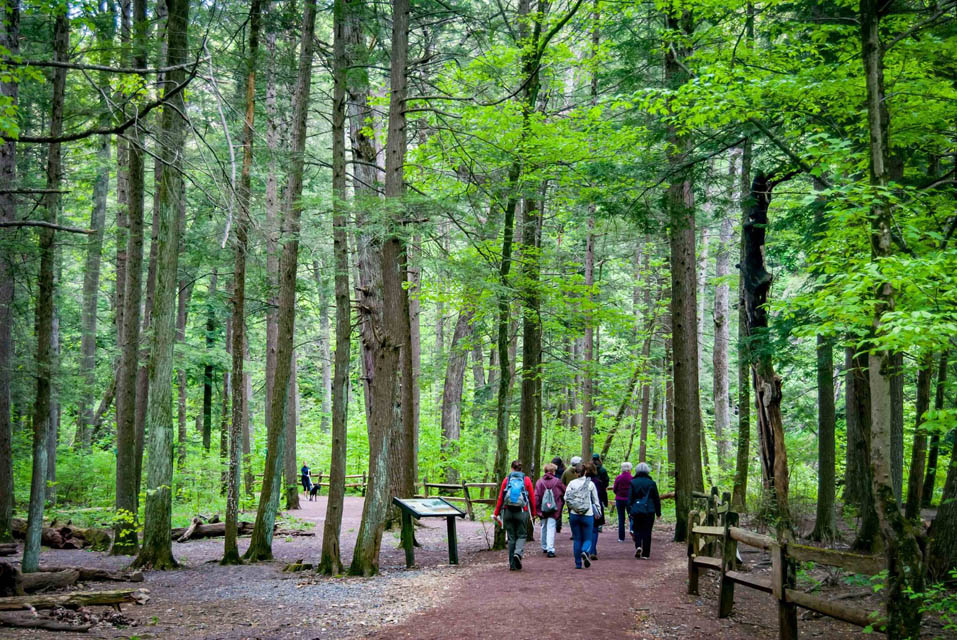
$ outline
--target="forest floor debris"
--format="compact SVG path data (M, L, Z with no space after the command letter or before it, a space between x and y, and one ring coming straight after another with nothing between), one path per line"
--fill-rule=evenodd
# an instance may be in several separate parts
M613 527L606 527L599 543L599 558L588 571L573 571L567 527L557 536L558 558L549 559L540 554L539 542L528 543L524 571L508 572L503 553L488 551L492 531L486 524L464 520L458 522L460 566L449 566L445 522L425 520L415 533L423 547L416 549L417 568L406 570L397 530L384 533L379 576L373 578L323 577L311 571L283 572L285 566L300 561L318 564L321 547L320 536L275 536L273 546L274 562L232 567L218 566L223 541L203 538L173 548L181 570L145 573L145 586L149 588L149 607L124 606L121 618L111 609L85 607L80 611L89 618L68 618L78 625L94 624L88 633L0 628L0 638L185 638L210 640L364 638L455 638L459 640L497 637L510 606L522 608L520 628L510 628L509 638L539 640L543 628L552 629L565 640L581 637L699 640L772 640L778 636L773 600L764 594L740 588L731 619L716 619L716 587L711 576L702 576L699 596L686 595L686 547L670 542L674 530L667 524L656 525L652 561L635 561L631 543L617 543ZM44 564L122 570L132 559L80 550L44 550L42 557ZM801 636L845 640L865 637L860 629L826 618L801 618ZM349 563L361 513L362 498L347 497L342 530L342 559ZM302 522L321 524L325 511L325 498L305 503L295 514ZM859 585L845 588L847 592L860 592ZM568 604L586 598L580 608ZM582 607L589 623L582 626ZM249 541L241 538L241 552Z

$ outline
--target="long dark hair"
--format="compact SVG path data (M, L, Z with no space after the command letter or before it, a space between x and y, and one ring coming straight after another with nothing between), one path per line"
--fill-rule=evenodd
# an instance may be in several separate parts
M597 476L597 471L595 466L593 462L587 462L581 465L580 476L591 477Z

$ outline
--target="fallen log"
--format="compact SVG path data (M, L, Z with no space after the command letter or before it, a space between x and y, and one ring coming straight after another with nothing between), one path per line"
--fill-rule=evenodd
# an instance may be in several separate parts
M15 543L0 543L0 556L4 556L15 555L18 553L18 545Z
M74 608L78 607L100 605L114 605L124 603L131 603L144 604L149 598L147 589L123 590L88 592L76 592L64 594L39 594L0 598L0 611L10 611L26 609L46 609L58 607Z
M39 572L59 572L71 570L79 572L79 581L83 582L90 581L143 582L144 577L141 571L135 571L129 572L87 567L62 567L44 566L39 568Z
M176 539L176 542L182 543L188 540L193 534L198 526L202 525L202 520L198 517L194 517L192 520L190 525L182 535Z
M94 625L90 624L75 625L47 618L12 614L0 614L0 625L16 628L24 628L48 630L52 631L85 632L89 631Z
M53 572L47 571L41 571L22 574L22 580L23 590L28 593L35 593L54 589L58 589L74 585L80 579L80 572L72 569L67 569L60 571Z
M182 528L175 528L171 530L171 537L178 542L182 542L186 540L225 536L225 523L202 524L193 523L188 527ZM251 535L254 527L254 523L242 521L238 523L238 535ZM188 531L190 535L186 538L182 538Z
M52 527L43 527L41 534L41 545L54 549L82 549L89 548L95 550L105 550L109 548L111 540L110 534L106 529L76 527L70 524ZM15 518L12 522L12 531L15 538L21 539L25 538L27 525L26 520Z

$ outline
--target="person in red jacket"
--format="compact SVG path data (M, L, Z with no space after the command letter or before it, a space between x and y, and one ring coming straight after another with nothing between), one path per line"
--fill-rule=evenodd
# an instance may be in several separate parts
M508 538L508 553L510 570L521 570L522 560L527 530L526 526L536 512L534 491L531 481L522 471L522 463L515 459L511 464L512 471L503 480L493 516L505 530Z

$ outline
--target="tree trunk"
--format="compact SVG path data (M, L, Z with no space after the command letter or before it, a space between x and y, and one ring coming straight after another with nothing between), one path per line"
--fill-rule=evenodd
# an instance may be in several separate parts
M890 355L892 368L890 382L891 424L891 477L895 495L899 508L903 503L904 437L904 360L902 352L895 352Z
M173 468L172 388L173 350L175 340L177 275L180 240L179 206L185 195L182 171L185 144L186 122L181 115L186 113L183 94L178 92L163 109L159 138L161 158L165 168L157 188L157 252L156 287L151 315L153 335L149 371L149 448L143 545L133 565L155 569L169 569L178 566L172 555L170 537L172 502ZM167 59L170 66L185 65L188 53L188 0L165 0L168 11L167 30ZM183 67L169 72L167 91L186 80L186 72Z
M266 327L265 389L264 416L266 426L272 424L271 408L276 368L278 325L279 249L281 204L279 194L277 159L280 153L280 119L277 103L276 73L275 68L279 63L275 47L275 32L269 28L266 35L267 45L267 69L265 103L266 121L266 142L268 150L268 168L265 191L265 226L267 302Z
M93 190L93 206L90 218L90 228L92 232L88 239L84 268L81 321L82 328L81 343L81 366L84 386L77 408L77 427L75 439L76 446L84 452L90 449L93 424L96 378L96 339L99 281L110 174L111 150L111 136L105 135L98 140L96 175ZM113 19L95 31L98 46L106 48L112 45L115 29ZM109 127L111 120L106 101L106 96L102 94L99 104L101 111L99 125L103 128ZM99 75L100 86L109 86L109 75L102 71ZM108 55L101 54L102 62L107 65L110 61ZM110 7L111 19L115 9L111 3Z
M298 395L297 372L297 354L293 352L291 373L288 387L289 397L286 404L285 428L286 432L284 454L284 481L286 510L292 510L299 509L299 477L297 461L297 449L296 445L298 426Z
M704 342L705 338L705 318L707 306L706 297L708 278L709 254L711 235L709 229L704 225L700 228L697 249L696 281L697 285L696 296L698 306L697 313L698 373L705 370ZM706 219L710 217L709 195L706 188L704 205Z
M594 426L593 409L593 397L594 338L593 315L590 309L584 313L585 324L583 344L584 348L582 364L582 416L581 421L582 443L582 459L590 459L593 447L592 443ZM593 295L592 291L594 286L594 218L590 216L587 223L586 245L584 263L584 275L586 291L586 296L590 303Z
M396 231L405 224L401 200L405 193L404 170L406 151L406 109L409 18L411 9L409 0L393 0L389 113L385 168L385 194L394 208L389 221L390 231L382 243L379 259L382 289L381 315L367 318L375 336L372 351L373 360L369 433L369 482L350 570L350 574L368 576L378 573L378 559L385 519L391 502L390 490L411 496L414 416L412 387L411 332L407 291L403 287L408 268L406 248ZM394 469L395 464L406 464L406 468ZM401 381L399 387L392 381Z
M701 483L698 433L700 412L698 378L697 308L696 295L694 190L691 174L683 169L690 142L672 126L668 134L669 146L672 150L668 157L673 177L667 191L666 199L669 218L669 235L671 255L671 309L674 376L675 494L676 514L675 541L684 541L688 533L688 515L691 508L692 492ZM665 74L667 85L676 89L688 79L676 47L684 48L680 45L668 46L665 56ZM669 30L690 37L694 29L692 15L678 6L670 5L666 11L666 25Z
M924 427L925 415L930 407L930 396L933 373L933 354L926 354L922 359L918 373L916 395L916 421L912 449L905 514L906 518L912 520L918 519L920 515L921 495L927 449L927 436Z
M817 339L817 385L818 407L818 483L815 527L810 536L814 540L829 542L837 537L835 517L835 409L833 344L829 338L819 335Z
M212 423L212 400L214 380L214 368L211 358L211 353L215 346L215 333L217 329L217 321L215 307L215 300L217 296L218 273L215 267L210 275L207 293L206 306L205 340L206 356L206 361L203 372L202 439L203 448L208 453L211 447Z
M934 492L936 481L939 452L940 435L936 432L931 435L925 476L921 494L921 508L928 508L932 506ZM946 388L948 361L949 354L945 351L940 357L938 368L938 373L935 391L935 398L934 409L938 411L944 408L944 392Z
M727 280L730 274L730 251L733 234L733 223L730 215L724 215L719 232L719 242L715 257L715 275L717 282L715 289L713 318L714 326L713 371L714 432L716 444L717 464L719 469L724 469L729 456L727 433L730 427L730 402L728 353L730 334L730 287ZM735 177L735 160L731 160L731 179Z
M320 351L319 355L320 363L321 405L320 432L329 434L332 397L332 386L331 373L332 369L328 301L327 290L321 274L318 261L314 261L314 269L316 273L317 285L320 294L319 305L319 328L320 334L319 343Z
M537 477L537 471L534 467L536 445L535 436L541 399L539 392L541 369L542 330L540 312L541 302L539 289L540 283L540 260L539 231L542 220L539 201L525 199L522 233L523 330L522 379L520 410L519 458L526 473L533 478ZM589 432L588 443L591 449L591 436ZM536 37L533 44L538 42Z
M732 506L738 513L744 513L747 509L747 492L750 455L751 421L751 380L750 359L747 332L747 314L745 304L744 279L739 277L738 296L738 327L737 338L738 380L738 394L737 403L738 425L735 472L732 497ZM739 199L742 215L742 223L747 223L750 206L750 197L752 150L752 141L746 138L742 146L741 173L739 181ZM746 235L742 232L739 243L739 267L744 261L746 253ZM748 4L748 33L753 36L753 7Z
M318 572L327 575L338 575L344 570L341 559L340 538L345 491L345 467L347 452L348 387L351 350L351 315L349 282L348 213L346 198L345 120L346 114L346 75L350 61L346 47L349 37L350 22L347 15L353 8L350 0L335 0L333 11L334 24L332 142L333 170L333 226L334 282L336 312L335 333L336 342L332 392L332 425L328 499L323 530L322 549Z
M846 366L848 373L846 381L846 414L848 445L848 475L856 476L854 489L860 522L857 534L851 548L863 552L873 552L881 546L878 537L878 525L870 479L871 400L866 355L856 354L854 348L848 348L846 355Z
M15 277L13 257L3 242L0 246L0 543L12 540L11 522L14 508L14 488L11 407L11 373L14 351L13 336ZM20 13L19 0L11 0L0 5L0 46L11 56L19 56L19 33ZM16 142L3 140L0 144L0 189L14 189L16 182ZM11 108L17 107L19 88L16 78L11 76L0 81L0 95L7 99ZM0 192L0 221L11 221L16 219L16 198L13 194Z
M128 235L126 255L121 338L122 349L117 381L116 403L117 427L116 447L117 451L115 513L116 523L111 553L115 555L134 555L137 551L138 543L135 530L137 517L136 436L135 428L136 384L139 351L142 284L144 198L144 172L145 140L141 127L135 126L129 139L128 202ZM133 66L144 69L147 65L147 45L149 26L146 16L146 0L133 0Z
M252 0L250 7L248 45L245 63L245 111L243 131L243 160L238 195L238 218L235 225L233 286L231 328L232 352L231 374L232 396L232 408L229 435L229 456L227 482L226 526L223 557L220 564L232 565L241 563L237 542L238 530L240 479L246 403L246 374L244 370L246 343L245 312L246 262L248 247L248 230L250 222L251 175L253 156L256 91L256 74L262 11L262 0Z
M183 471L186 461L188 435L187 430L187 415L186 411L187 391L186 367L181 363L177 370L178 411L177 420L178 427L177 436L177 468ZM188 282L180 281L179 286L179 298L177 320L177 342L185 344L185 332L188 316L188 309L193 287L193 281ZM181 223L181 235L183 230Z
M889 579L887 589L888 639L911 638L920 636L921 608L911 604L907 593L922 593L924 589L924 576L921 553L915 528L902 515L893 483L894 469L892 378L894 371L894 355L878 342L868 355L871 399L871 480L881 534L886 548ZM861 43L867 93L870 163L870 182L875 191L870 210L872 260L877 267L891 255L891 228L893 224L890 205L883 201L883 193L889 182L886 168L889 149L889 130L890 122L884 90L883 44L880 39L880 25L882 6L879 0L860 0ZM883 314L893 311L896 293L891 283L885 281L878 284L872 334L879 340L883 336Z
M752 182L748 216L743 226L745 256L742 265L741 276L744 282L744 304L746 312L746 324L753 377L763 478L766 488L770 494L778 533L786 538L790 535L792 524L788 502L789 476L781 410L781 380L775 372L772 360L772 349L768 335L768 320L767 305L773 277L765 267L765 245L769 208L773 187L790 176L775 179L759 171Z
M468 352L462 343L471 332L471 325L474 314L474 309L465 309L459 313L450 345L443 392L441 410L442 446L443 459L447 462L457 458L461 424L461 406L465 372L468 356ZM445 468L445 482L455 484L459 482L458 471L448 463Z
M267 425L267 448L262 487L253 534L244 558L255 561L272 559L272 534L279 501L285 431L284 419L292 368L293 346L300 222L303 206L301 202L308 109L311 89L311 70L313 54L316 10L315 0L305 0L296 91L294 95L294 114L292 126L292 145L283 224L284 236L280 262L279 323L275 380L271 395L268 400L270 404L270 421Z
M33 418L33 459L28 522L21 568L24 573L36 571L38 567L43 515L46 496L48 453L48 432L55 427L51 422L51 405L53 398L53 377L55 365L53 349L54 313L54 264L55 260L54 229L41 227L37 232L40 263L38 277L36 311L37 354L36 359L36 396ZM44 195L42 209L45 222L56 223L60 203L60 188L62 177L61 145L58 141L49 145L46 174L46 188L51 191ZM62 134L66 68L56 68L52 75L52 89L50 137L55 138ZM69 18L65 10L56 14L53 35L54 57L59 62L66 62L69 48Z

